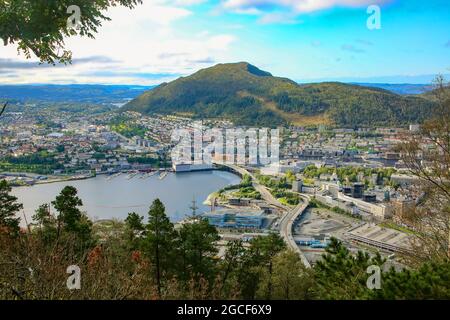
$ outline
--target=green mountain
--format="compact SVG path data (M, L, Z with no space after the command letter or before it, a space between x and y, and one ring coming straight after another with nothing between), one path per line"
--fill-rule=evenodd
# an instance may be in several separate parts
M428 100L435 102L439 100L446 99L450 99L450 84L446 84L443 89L434 88L433 90L423 93L419 96L421 97Z
M238 125L249 125L272 126L283 124L305 125L334 124L347 127L385 125L401 125L424 121L435 103L418 96L402 96L383 89L339 83L324 83L301 85L286 78L275 77L248 63L242 62L230 64L220 64L213 67L201 70L190 76L180 78L172 82L163 84L142 94L123 107L123 111L135 111L147 114L157 113L162 114L177 114L190 115L196 118L225 118L233 121Z

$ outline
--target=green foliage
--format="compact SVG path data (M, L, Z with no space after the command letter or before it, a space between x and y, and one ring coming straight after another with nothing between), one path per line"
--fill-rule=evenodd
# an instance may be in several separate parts
M11 189L9 185L6 180L1 180L0 183L0 232L5 232L12 235L17 235L20 229L19 226L20 219L16 217L16 214L23 208L22 204L17 203L17 197L10 195Z
M252 180L251 176L247 175L244 175L242 179L240 184L227 186L218 191L219 194L221 194L227 191L238 189L252 188L253 186Z
M267 278L265 289L263 289L262 295L269 299L272 295L272 288L273 262L272 260L274 256L286 248L286 246L282 238L278 234L272 233L267 236L262 236L254 238L250 241L250 246L243 258L243 264L246 269L240 270L239 277L239 281L241 288L241 294L244 299L254 299L257 295L260 281L263 277Z
M331 207L319 201L315 198L312 198L309 203L309 207L312 208L322 208L327 209L339 214L345 215L352 218L358 219L362 219L361 216L354 215L351 213L341 208L337 207Z
M234 193L234 196L240 198L261 199L262 197L260 193L252 186L248 187L240 187L238 191Z
M316 281L315 293L322 299L367 299L370 292L366 285L368 276L366 272L369 266L374 265L381 267L385 262L378 253L373 258L369 254L359 251L354 257L350 252L341 242L334 238L332 238L330 243L326 250L326 254L322 256L322 259L317 262L314 268L315 279Z
M48 245L57 239L58 233L57 222L55 217L50 214L50 208L49 204L43 204L36 210L35 215L32 216L32 220L34 221L34 224L38 226L37 232L45 244Z
M101 233L101 246L92 241L90 246L80 244L79 223L83 223L83 216L78 209L81 204L75 189L66 187L53 203L59 213L58 217L51 215L49 205L40 206L33 217L35 224L30 234L17 234L18 238L5 237L5 233L0 233L0 298L13 299L137 299L166 298L235 299L450 299L450 265L448 261L428 262L416 268L381 272L381 290L368 290L366 283L368 278L367 267L374 265L382 267L385 262L380 256L359 252L353 254L340 242L333 238L321 259L310 270L304 267L297 253L287 250L283 239L276 233L253 238L245 247L241 241L229 241L222 260L217 258L217 247L218 233L208 222L197 217L189 220L177 231L168 219L163 204L156 199L150 207L148 225L137 213L130 213L124 223L113 221L98 226L97 231ZM65 286L67 265L73 264L74 258L83 270L83 289L69 294ZM0 182L0 203L15 210L20 209L13 199L5 196L10 190L6 184ZM33 276L28 276L31 268Z
M147 157L141 156L142 157L134 156L133 157L129 157L128 160L130 163L147 164L157 166L155 165L159 164L159 160L155 158L151 157Z
M360 173L363 177L367 179L372 177L373 174L377 174L379 181L385 181L385 183L389 185L392 174L396 173L396 169L392 168L368 168L356 167L348 166L335 168L333 167L323 167L317 168L314 164L306 167L303 171L303 175L308 178L312 179L314 178L318 179L322 174L326 174L330 175L336 173L339 180L342 181L357 182L357 178Z
M330 113L336 124L340 126L350 127L369 126L388 126L405 125L409 123L420 123L427 119L435 106L435 104L418 97L405 97L380 89L369 88L338 84L329 84L329 87L322 88L327 85L322 83L321 94L321 99L331 104Z
M54 154L51 154L45 151L41 151L33 154L18 156L19 157L8 156L1 159L0 166L0 170L4 171L15 172L31 172L41 174L48 174L53 173L54 170L63 169L65 167L54 158Z
M52 203L53 207L58 211L57 223L58 233L64 232L75 238L80 247L88 247L93 246L92 223L84 213L78 208L83 205L82 200L77 196L78 192L76 188L71 186L66 186Z
M281 189L275 189L271 191L272 195L278 199L281 202L286 205L298 205L300 202L300 196L296 193L295 193Z
M139 215L137 213L133 212L128 214L127 218L125 220L125 229L124 233L126 241L126 245L129 250L135 250L140 249L140 241L143 234L146 228L144 222L143 223L144 217Z
M284 189L291 188L292 185L288 182L286 177L282 177L278 179L274 178L269 177L271 176L258 175L257 177L260 184L273 189Z
M286 173L286 179L288 183L292 185L293 182L295 181L296 177L294 173L290 170L289 169Z
M416 270L411 270L407 269L397 272L391 269L389 272L382 274L382 285L380 290L375 290L370 294L370 298L389 300L401 300L405 299L412 300L437 299L448 300L450 297L450 264L448 260L440 263L426 262Z
M169 84L163 84L152 90L145 93L125 106L124 110L134 110L146 113L185 113L192 114L198 118L226 118L233 121L238 125L251 123L260 126L267 126L271 127L287 123L284 119L273 111L264 107L260 101L250 96L245 96L244 92L260 93L271 86L275 78L246 63L219 65L213 68L204 69L189 77L179 79Z
M251 176L246 174L246 175L243 176L242 179L240 186L243 187L247 187L252 185L252 180Z
M262 274L257 294L257 297L263 299L267 298L277 300L304 300L311 299L313 296L312 290L314 283L314 274L311 270L306 269L297 253L290 250L284 250L273 257L272 277L266 269ZM266 293L269 288L269 285L272 285L271 295L267 297Z
M218 251L214 243L220 239L220 238L215 227L211 226L207 220L195 218L192 221L184 224L179 231L179 238L178 255L180 259L181 274L180 275L181 279L187 280L193 278L197 283L201 279L205 279L211 282L214 280L217 259L216 258Z
M396 300L450 299L450 265L449 261L433 262L427 262L415 269L405 268L398 272L393 268L386 272L381 268L385 262L379 255L371 256L360 251L353 255L337 240L333 238L326 252L314 267L315 283L313 287L315 298L324 299L373 299ZM380 266L381 288L372 290L368 289L366 284L368 277L367 268L373 265Z
M52 204L59 213L58 219L63 223L67 231L76 231L78 227L77 223L80 221L82 214L78 207L83 205L82 201L77 195L77 189L71 186L66 186L56 198L52 203Z
M291 171L291 173L287 172L289 173L284 177L278 178L271 178L270 176L258 175L257 177L260 184L265 186L270 189L271 193L275 197L281 202L286 205L297 205L300 203L300 199L299 195L293 192L287 190L292 188L292 182L295 177Z
M64 48L65 44L64 42L66 37L78 35L85 37L93 38L103 21L111 20L103 14L109 7L120 5L132 8L142 1L138 0L93 0L89 1L77 0L56 0L52 1L42 0L36 0L32 1L24 0L18 0L10 1L0 0L0 37L3 41L5 45L16 44L19 51L23 52L28 59L32 54L36 55L42 62L55 64L57 62L66 63L71 62L72 53ZM78 5L81 11L81 28L77 31L69 29L67 25L67 20L70 16L67 12L67 8L72 5Z
M348 127L394 125L402 125L421 122L428 117L435 103L420 97L404 97L385 90L339 83L327 83L300 85L288 79L275 77L247 63L243 62L232 64L222 64L202 70L188 77L180 78L170 83L165 83L143 94L126 105L122 110L132 110L144 113L186 113L198 118L225 118L233 121L238 125L255 125L272 127L290 123L294 114L308 116L325 115L331 118L337 126Z
M145 135L146 129L142 126L130 123L128 123L124 121L125 122L119 122L111 124L111 130L116 132L128 138L132 138L136 136L143 138L145 137Z
M159 199L155 199L149 211L149 221L146 227L146 235L144 243L145 252L153 263L157 287L159 296L161 294L163 270L169 270L172 262L174 243L176 238L176 234L173 225L170 221L165 212L165 207ZM135 215L131 214L128 218L127 224L135 228L140 228L142 223L141 219Z
M126 226L131 230L135 231L136 232L141 232L145 230L145 227L143 221L144 217L143 216L139 216L137 213L133 212L134 213L129 213L125 221Z
M244 258L246 251L241 240L235 240L227 243L226 251L224 256L223 261L219 266L219 272L220 282L218 292L223 297L230 297L232 292L233 288L239 284L239 277L241 270L245 267L244 262Z

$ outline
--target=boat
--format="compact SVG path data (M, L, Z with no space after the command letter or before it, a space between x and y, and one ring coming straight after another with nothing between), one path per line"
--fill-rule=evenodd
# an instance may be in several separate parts
M108 181L121 175L121 172L120 172L118 173L117 173L110 175L105 179L108 180Z
M130 174L129 174L127 178L129 180L135 177L137 174L138 173L134 172Z
M147 177L149 178L153 176L157 173L157 171L153 171L147 174L149 175Z
M169 172L165 171L161 173L159 177L160 180L164 179L168 174L168 173Z

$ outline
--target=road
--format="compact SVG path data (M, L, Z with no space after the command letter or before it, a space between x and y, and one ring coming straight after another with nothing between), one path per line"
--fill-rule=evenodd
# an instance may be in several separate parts
M288 210L283 216L280 221L280 231L281 235L290 248L299 254L303 264L308 268L312 267L296 243L293 236L292 232L294 223L299 216L305 211L308 206L310 201L310 197L306 195L301 195L303 202L301 203L292 210Z
M235 165L226 164L224 165L243 175L249 175L252 179L252 183L254 187L261 195L264 200L269 204L277 207L281 209L284 215L280 219L280 234L288 246L294 251L298 253L305 267L310 268L310 264L296 243L292 235L293 225L295 221L307 208L311 199L306 195L301 195L303 202L301 203L293 209L290 208L280 203L270 192L265 186L259 184L258 181L254 175L244 168Z
M259 192L264 200L269 204L279 208L283 210L289 210L289 208L280 203L270 192L266 187L258 183L256 177L250 172L244 168L235 165L227 164L222 164L232 169L236 172L237 172L242 176L247 175L251 177L252 179L252 184L255 189Z

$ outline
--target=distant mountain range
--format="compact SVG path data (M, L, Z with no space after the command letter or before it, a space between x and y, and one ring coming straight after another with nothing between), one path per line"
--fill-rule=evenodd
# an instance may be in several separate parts
M132 110L147 114L155 113L188 115L198 118L224 118L232 120L237 124L273 126L284 124L309 125L326 124L335 124L340 126L401 125L423 121L429 114L434 104L432 96L428 93L431 89L431 85L403 84L386 84L358 83L348 84L336 82L328 82L309 84L299 84L289 79L276 77L246 62L230 64L222 64L201 70L190 76L180 78L169 83L164 83L156 87L129 85L0 85L0 102L7 100L11 102L56 102L124 106L121 110Z
M7 100L21 102L72 102L83 103L106 104L115 104L122 105L148 90L152 88L148 86L109 85L50 85L44 84L42 85L0 85L0 101Z
M429 84L399 84L379 83L351 83L362 86L379 88L383 89L402 95L413 95L420 94L431 91L433 88L433 86Z
M169 83L164 83L153 89L145 92L124 106L123 111L131 110L146 114L159 113L188 115L198 118L226 118L240 125L255 125L274 126L284 124L306 125L331 124L348 127L365 126L398 125L420 122L431 114L434 103L424 95L403 96L381 88L334 82L310 84L299 84L289 79L272 76L269 72L263 71L247 62L227 64L220 64L213 67L201 70L190 76L180 78Z

